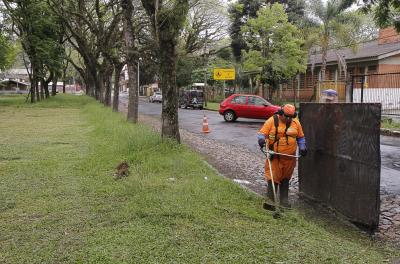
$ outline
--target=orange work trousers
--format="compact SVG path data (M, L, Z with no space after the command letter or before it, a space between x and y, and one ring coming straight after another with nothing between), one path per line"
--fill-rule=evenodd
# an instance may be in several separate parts
M296 160L295 158L285 157L279 157L275 156L271 162L273 178L275 183L280 184L283 179L291 179L294 169L296 165ZM265 170L265 176L267 180L272 180L270 173L269 163L267 159L266 161Z

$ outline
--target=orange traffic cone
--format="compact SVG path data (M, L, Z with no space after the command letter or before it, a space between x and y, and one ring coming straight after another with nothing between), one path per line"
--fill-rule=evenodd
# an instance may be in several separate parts
M208 133L210 132L207 119L207 118L205 114L203 118L203 123L202 132L204 133Z

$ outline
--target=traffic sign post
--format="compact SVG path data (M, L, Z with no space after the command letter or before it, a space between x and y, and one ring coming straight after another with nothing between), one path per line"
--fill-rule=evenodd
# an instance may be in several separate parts
M235 80L236 75L235 73L235 69L233 68L224 69L220 68L215 68L214 71L214 80Z

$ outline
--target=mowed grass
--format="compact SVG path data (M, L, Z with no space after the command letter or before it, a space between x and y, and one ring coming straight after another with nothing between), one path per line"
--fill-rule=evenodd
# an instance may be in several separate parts
M86 96L58 96L35 105L25 104L19 97L0 100L0 263L385 263L399 257L399 252L387 246L373 243L365 236L351 229L330 229L315 221L309 221L300 213L295 211L285 212L281 219L273 219L272 214L261 209L262 199L217 175L204 163L200 157L183 146L170 142L162 142L160 137L145 126L129 124L122 115L112 112ZM126 178L115 180L113 176L114 169L122 161L129 161L131 174Z

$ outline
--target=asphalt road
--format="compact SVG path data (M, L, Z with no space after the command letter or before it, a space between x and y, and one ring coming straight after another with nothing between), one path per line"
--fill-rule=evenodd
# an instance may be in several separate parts
M229 123L225 122L222 116L217 112L203 110L179 109L179 117L180 127L194 133L201 134L203 116L207 115L209 126L211 133L207 134L207 137L230 144L238 145L242 145L250 150L259 151L256 138L257 132L261 127L264 121L260 120L246 119L239 119L233 123ZM381 191L390 194L400 194L400 138L381 136ZM143 98L140 99L139 112L151 116L160 117L161 113L161 104L157 103L149 103ZM121 101L127 101L127 96L121 96Z

